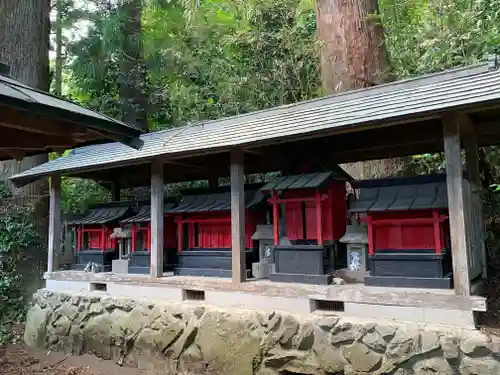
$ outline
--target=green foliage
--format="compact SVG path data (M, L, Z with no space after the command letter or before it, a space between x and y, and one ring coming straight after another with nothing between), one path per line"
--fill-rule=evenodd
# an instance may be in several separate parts
M110 192L100 185L91 180L75 178L63 178L61 182L61 208L64 213L72 213L83 212L90 206L99 203L105 202L110 200Z
M26 311L27 301L24 291L24 283L22 271L22 264L28 261L26 253L26 249L32 249L38 247L38 233L30 217L32 213L32 207L21 206L13 203L9 199L4 196L1 201L0 236L0 344L9 337L7 329L9 324L17 322L22 320ZM2 192L7 188L5 184L1 184Z

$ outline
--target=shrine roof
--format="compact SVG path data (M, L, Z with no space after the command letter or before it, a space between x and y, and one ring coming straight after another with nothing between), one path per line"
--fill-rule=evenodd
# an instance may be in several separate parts
M326 186L331 180L341 180L345 181L345 177L331 171L325 172L318 172L285 176L278 177L264 185L261 189L262 191L281 190L305 189L316 188L321 188Z
M366 212L400 211L430 209L440 209L448 207L447 190L446 183L442 176L423 176L423 178L408 179L404 178L382 179L377 183L377 180L369 181L359 184L366 187L359 188L359 199L352 202L349 212L355 213Z
M131 217L121 220L121 223L133 223L146 222L150 222L151 218L151 206L149 205L145 205L140 207L139 212L135 215ZM173 203L167 203L164 207L165 212L169 211L174 208L175 204Z
M110 206L106 207L100 207L91 209L82 217L75 220L69 222L68 224L73 225L98 224L104 224L121 219L127 214L130 208L129 206Z
M185 213L206 212L227 211L231 209L231 191L222 191L224 192L202 194L184 195L179 205L165 211L167 213ZM245 208L252 208L264 201L264 195L258 190L245 190Z

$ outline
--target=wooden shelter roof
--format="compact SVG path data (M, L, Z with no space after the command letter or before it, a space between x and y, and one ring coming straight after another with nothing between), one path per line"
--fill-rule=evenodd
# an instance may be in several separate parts
M165 182L187 181L229 175L229 150L238 146L245 151L245 173L280 171L288 172L298 160L321 166L320 170L330 170L340 163L387 158L443 150L442 117L458 111L474 123L479 145L500 144L500 128L496 123L500 115L500 72L496 58L486 63L405 80L238 116L188 125L184 127L142 135L144 146L137 152L117 143L85 147L69 155L36 167L12 177L14 184L21 186L54 173L90 178L103 182L118 181L122 187L148 185L150 172L144 165L158 158L165 163L164 170Z
M134 127L106 116L87 109L66 100L61 99L23 84L0 73L0 160L15 158L20 159L26 156L54 151L63 151L67 149L91 144L107 142L114 140L138 149L143 145L139 138L142 132Z

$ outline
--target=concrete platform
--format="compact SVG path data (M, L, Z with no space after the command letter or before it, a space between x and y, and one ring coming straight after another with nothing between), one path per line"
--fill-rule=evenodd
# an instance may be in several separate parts
M281 283L264 280L252 280L239 284L234 284L228 278L204 277L174 276L170 273L161 278L153 278L147 275L128 275L108 273L90 273L70 271L59 271L45 275L48 289L58 292L96 290L110 295L138 299L151 299L178 302L195 299L214 306L230 306L253 310L278 310L297 314L310 313L334 313L341 316L430 324L449 325L470 329L474 327L474 311L486 311L486 302L484 297L476 296L463 297L454 295L454 290L371 287L360 284L330 285L316 285ZM195 293L196 298L188 298Z

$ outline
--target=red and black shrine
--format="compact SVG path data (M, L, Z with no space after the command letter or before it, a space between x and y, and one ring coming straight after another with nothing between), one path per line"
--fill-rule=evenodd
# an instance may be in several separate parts
M220 187L215 189L206 189L188 190L183 192L181 201L177 207L171 209L168 214L174 216L177 225L178 267L175 271L175 275L193 276L231 277L232 273L231 206L231 199L229 187ZM255 257L256 249L251 236L255 232L257 224L264 223L267 207L262 194L255 185L245 186L245 204L246 208L245 223L245 253L247 276L251 276L251 267Z
M99 266L102 266L105 272L111 271L112 260L115 259L117 240L110 237L114 228L118 226L120 220L132 214L130 203L118 202L113 202L96 206L87 211L84 216L69 222L68 225L76 229L77 236L76 245L76 259L75 270L83 270L90 263L94 263Z
M335 265L335 257L338 263L344 263L343 256L338 250L337 241L345 232L347 220L346 197L346 180L344 176L340 176L333 172L328 171L287 176L280 177L266 184L261 190L270 195L268 201L273 207L274 250L275 272L271 272L270 279L274 281L307 283L314 284L326 284L330 283Z
M370 268L370 276L365 277L365 284L377 286L445 288L451 288L451 264L450 237L448 219L448 205L446 179L445 175L355 181L354 186L360 196L352 205L349 212L363 216L359 219L368 224L368 245Z
M151 254L151 207L149 203L140 206L137 214L121 221L122 227L130 230L130 246L124 249L127 254L121 254L128 257L129 261L128 272L138 274L149 274L150 270ZM176 226L173 217L165 214L164 219L163 241L164 253L163 259L164 263L164 271L172 271L177 261L177 254L176 250L177 244L176 235ZM174 207L175 203L166 203L163 211L168 212Z

